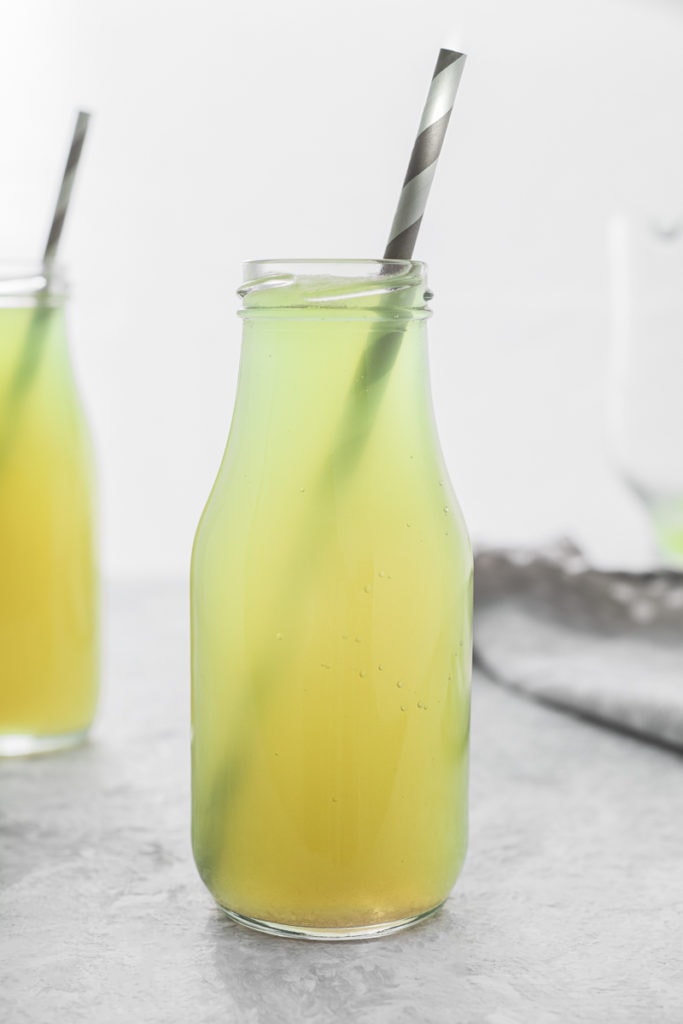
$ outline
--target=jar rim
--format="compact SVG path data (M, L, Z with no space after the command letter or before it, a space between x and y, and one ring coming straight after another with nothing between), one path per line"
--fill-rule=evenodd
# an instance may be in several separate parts
M427 286L427 265L420 261L393 259L362 259L294 258L284 259L247 260L244 264L244 281L237 291L245 307L239 316L276 316L285 310L290 319L299 309L306 318L323 313L338 318L343 316L355 319L399 317L413 319L430 314L425 304L433 297Z
M282 258L251 258L243 261L244 281L266 275L255 272L262 268L269 275L287 267L291 267L304 274L307 268L311 268L311 273L331 273L335 267L340 269L345 277L367 277L369 269L374 269L377 274L384 274L388 271L397 274L411 270L424 275L428 269L425 262L419 260L390 258L306 257L286 257ZM357 268L359 273L353 274L353 268Z

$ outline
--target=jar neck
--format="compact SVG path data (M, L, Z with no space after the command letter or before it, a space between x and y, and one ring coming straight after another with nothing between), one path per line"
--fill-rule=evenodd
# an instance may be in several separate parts
M245 285L238 291L245 301L242 354L230 445L231 451L261 452L264 460L281 459L284 444L288 451L287 462L316 464L325 459L348 468L356 457L374 448L393 453L419 441L432 445L435 437L429 385L426 346L427 292L424 265L403 261L286 261L247 264Z
M359 458L381 451L391 460L396 452L414 449L417 453L436 446L428 373L425 319L388 329L386 323L370 324L365 320L246 319L230 444L232 453L245 452L264 471L280 472L278 466L287 450L286 465L318 465L329 460L345 472Z

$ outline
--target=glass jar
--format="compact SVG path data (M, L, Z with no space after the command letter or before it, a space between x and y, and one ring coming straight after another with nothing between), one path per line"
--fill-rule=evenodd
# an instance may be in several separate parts
M97 696L98 662L98 609L93 504L93 475L90 440L69 360L64 313L65 289L60 274L37 267L0 267L0 755L37 753L74 745L83 739L93 718Z
M435 911L446 899L461 869L466 849L471 647L472 556L466 530L448 479L436 434L428 379L425 266L414 261L266 261L246 263L241 363L234 413L224 458L196 534L191 573L193 764L193 847L200 875L218 903L232 918L263 931L314 938L356 938L400 929Z

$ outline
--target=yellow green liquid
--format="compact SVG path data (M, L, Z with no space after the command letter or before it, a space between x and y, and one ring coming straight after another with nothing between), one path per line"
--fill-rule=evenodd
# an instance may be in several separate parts
M386 925L422 915L445 900L462 866L467 842L467 782L471 640L471 555L466 533L442 462L432 423L422 319L407 322L397 360L382 386L381 402L360 391L349 419L349 387L373 333L386 331L387 323L358 318L362 312L287 310L276 318L247 318L236 410L225 457L195 540L192 574L193 704L193 842L196 861L204 881L220 905L248 919L302 929L343 930ZM362 440L360 453L349 469L339 431L353 434L354 421Z
M97 608L93 531L91 462L87 435L71 376L61 309L43 310L40 331L36 332L35 310L28 307L0 308L0 753L18 743L45 740L82 733L90 725L95 709L97 682ZM40 345L39 357L19 399L15 377L30 332L31 343Z

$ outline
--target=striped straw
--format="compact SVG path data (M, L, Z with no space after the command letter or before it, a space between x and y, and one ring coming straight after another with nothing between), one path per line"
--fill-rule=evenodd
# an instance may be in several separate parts
M50 268L54 263L59 245L70 200L72 190L86 135L91 114L80 110L77 116L71 143L45 248L43 258L44 267Z
M411 259L438 160L466 58L464 53L442 48L439 53L389 238L383 259ZM365 443L363 433L357 429L356 416L357 401L362 399L367 429L376 413L387 377L397 357L404 335L403 326L385 330L372 340L359 360L350 390L349 400L341 423L338 443L335 449L336 471L350 471Z
M49 309L49 295L52 282L51 276L60 242L74 182L86 135L90 116L87 112L79 111L77 117L43 256L44 285L37 293L35 306L18 359L11 378L6 396L0 395L0 471L6 460L19 424L22 406L39 366L45 341L45 330Z
M384 255L384 259L410 259L412 255L454 102L467 55L453 50L441 49L439 54L416 138Z

